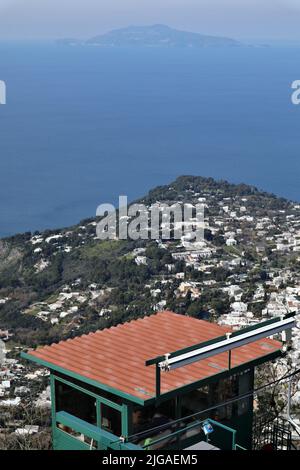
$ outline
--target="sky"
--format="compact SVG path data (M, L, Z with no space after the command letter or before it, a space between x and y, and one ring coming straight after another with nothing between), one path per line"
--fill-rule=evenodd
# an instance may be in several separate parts
M233 37L237 39L258 40L291 40L300 41L300 0L0 0L0 39L23 39L27 40L38 39L49 39L65 37L86 38L117 28L133 25L167 24L172 27L201 33Z

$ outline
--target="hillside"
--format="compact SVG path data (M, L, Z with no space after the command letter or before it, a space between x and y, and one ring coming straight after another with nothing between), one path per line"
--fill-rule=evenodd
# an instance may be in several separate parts
M261 191L245 184L236 185L210 178L183 176L170 184L155 188L137 202L143 202L149 208L160 203L201 203L205 205L205 239L195 243L186 237L176 240L121 240L101 241L96 238L96 220L88 219L75 226L58 230L22 234L0 240L0 372L6 380L2 381L0 405L0 427L5 428L5 433L0 435L0 449L24 449L24 443L15 432L18 427L28 425L28 415L33 424L40 426L38 433L26 438L26 448L50 448L51 437L50 422L50 391L46 370L20 359L20 351L108 327L166 309L182 314L214 322L235 329L252 326L264 320L300 310L300 205ZM284 376L288 371L291 363L300 364L300 336L299 329L294 329L291 349L286 356L272 366L258 371L256 379L258 385ZM285 382L275 395L267 392L259 397L258 411L264 412L267 402L276 403L276 410L283 410L286 387Z
M99 328L105 327L167 307L176 311L215 318L229 309L229 299L222 291L228 276L246 276L248 289L251 293L260 275L283 266L286 270L290 265L294 271L300 267L297 253L290 247L286 250L276 250L277 244L292 223L294 231L300 229L300 210L296 204L246 185L235 185L209 178L185 176L168 185L155 188L139 201L149 205L155 202L188 202L195 203L200 199L206 203L206 247L193 264L188 258L177 256L178 252L188 249L179 241L160 242L139 240L135 241L128 240L100 241L96 239L96 220L90 219L70 228L42 232L20 234L0 241L0 329L10 329L16 342L23 345L32 345L49 342ZM201 298L177 296L182 271L185 281L200 283ZM236 240L236 246L227 246L227 240L231 233ZM262 249L262 253L257 252L258 245ZM235 265L236 257L240 261Z

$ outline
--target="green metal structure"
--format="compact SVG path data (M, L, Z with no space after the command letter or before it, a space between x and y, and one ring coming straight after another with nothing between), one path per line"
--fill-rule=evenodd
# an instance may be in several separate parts
M198 442L208 440L218 448L232 450L252 448L253 396L239 401L228 410L224 405L222 409L224 416L217 416L218 410L214 405L222 401L214 402L216 394L226 385L226 393L232 387L231 393L232 397L241 395L253 390L255 366L273 360L283 355L280 349L257 359L232 368L229 354L228 370L216 371L216 374L165 393L160 393L160 371L157 364L164 356L147 361L146 366L153 366L153 372L156 376L156 396L146 396L144 400L72 372L61 367L51 364L28 353L21 353L22 357L48 368L50 373L52 426L53 446L54 450L108 450L179 449L184 449ZM135 420L137 416L147 416L147 411L167 407L171 418L168 423L158 425L154 430L149 426L137 430ZM197 393L201 393L213 401L210 403L206 402L201 415L201 410L195 408L195 416L191 416L186 412L185 405ZM214 431L207 437L203 431L203 423L210 423ZM188 347L189 351L199 346ZM217 342L217 338L208 343ZM182 354L182 350L173 354Z

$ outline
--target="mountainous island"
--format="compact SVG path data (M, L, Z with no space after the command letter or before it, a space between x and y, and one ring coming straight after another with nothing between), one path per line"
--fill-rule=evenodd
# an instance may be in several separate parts
M196 33L178 30L165 25L153 25L151 26L130 26L126 28L118 29L109 32L105 34L99 35L85 41L69 38L58 40L58 43L64 45L84 45L108 47L157 47L180 48L226 47L235 47L242 46L241 43L231 38L205 35Z

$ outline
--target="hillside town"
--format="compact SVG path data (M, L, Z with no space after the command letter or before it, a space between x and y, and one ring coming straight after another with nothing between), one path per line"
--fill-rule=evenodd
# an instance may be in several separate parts
M0 320L3 312L12 312L12 304L18 300L18 321L25 326L19 328L2 319L0 325L0 449L10 436L11 442L21 442L23 446L36 435L48 431L51 402L47 374L42 368L36 368L20 359L20 351L46 343L45 337L49 334L49 342L111 326L129 319L167 309L226 325L235 330L292 312L296 314L298 328L294 328L291 347L287 355L276 368L276 376L280 377L285 370L300 366L300 228L300 205L247 187L213 183L209 180L179 180L176 184L151 192L141 201L149 207L154 203L169 202L181 204L201 202L205 207L205 240L194 242L185 234L178 240L169 240L99 241L96 235L96 221L92 219L70 229L25 235L22 250L18 240L13 240L8 251L9 240L2 242L1 253L7 256L1 262L7 265L12 258L17 264L24 253L33 260L29 270L42 295L27 295L25 302L20 302L20 295L25 296L24 284L11 288L2 282L0 292ZM131 283L120 287L114 270L104 276L103 269L112 257L117 266L123 266ZM300 388L295 387L292 406L296 422L300 423ZM54 287L50 289L46 276L55 269L68 270L73 273L51 280ZM99 258L101 272L94 269L92 276L83 271L83 262L92 263ZM30 340L25 339L25 331L30 330L31 321L35 333ZM44 330L45 334L40 337L38 331ZM31 421L25 420L29 412ZM284 394L279 397L284 401Z

